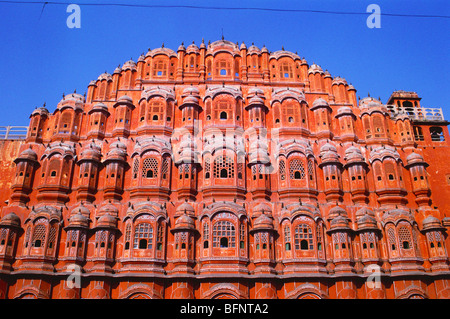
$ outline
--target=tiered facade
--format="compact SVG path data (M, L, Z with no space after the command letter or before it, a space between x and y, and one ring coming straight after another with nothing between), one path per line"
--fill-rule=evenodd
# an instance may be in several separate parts
M11 166L12 178L8 201L2 204L0 226L0 298L450 298L449 240L450 212L442 196L450 193L450 177L446 180L450 144L447 123L436 109L425 110L420 105L420 98L413 92L395 91L386 105L371 96L358 100L355 88L340 77L333 77L316 64L308 65L305 59L285 50L269 52L266 47L239 45L222 39L208 44L180 46L176 52L163 46L141 55L137 62L130 60L110 74L106 72L90 83L84 96L76 93L65 95L52 113L45 107L36 108L31 114L28 134ZM69 280L79 276L78 286Z

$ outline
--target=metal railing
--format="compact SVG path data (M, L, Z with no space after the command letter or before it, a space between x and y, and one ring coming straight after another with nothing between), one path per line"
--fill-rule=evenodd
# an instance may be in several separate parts
M392 116L399 114L407 114L409 118L413 120L424 121L444 121L444 117L443 112L441 108L434 108L412 107L402 107L395 105L385 105Z
M27 137L28 127L26 126L0 126L0 140L7 140L5 139L12 140L17 140L24 139Z

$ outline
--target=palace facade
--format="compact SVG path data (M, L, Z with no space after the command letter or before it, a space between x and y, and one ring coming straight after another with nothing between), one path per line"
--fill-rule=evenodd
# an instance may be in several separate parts
M286 50L271 52L265 47L239 45L223 39L212 43L181 45L176 52L163 46L142 54L136 62L131 60L90 82L86 94L68 93L51 111L44 106L32 111L25 141L3 141L2 150L9 153L2 165L2 184L0 226L0 298L355 298L450 298L449 238L450 214L450 136L441 109L422 107L417 92L394 91L386 104L373 97L358 98L355 88L345 80Z

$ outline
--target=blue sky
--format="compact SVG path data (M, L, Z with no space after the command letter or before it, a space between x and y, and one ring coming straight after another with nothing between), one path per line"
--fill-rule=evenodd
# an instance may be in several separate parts
M450 47L449 43L450 19L398 17L382 16L380 29L369 29L366 25L367 15L341 15L309 13L191 9L178 9L83 6L80 1L81 13L81 29L69 29L66 25L66 5L48 4L42 13L42 4L12 4L0 3L0 36L2 43L0 54L0 125L28 125L30 115L34 108L46 102L47 108L52 112L64 93L78 92L85 93L89 82L105 71L112 73L117 66L132 58L136 61L140 54L150 48L160 47L162 43L175 51L183 41L186 46L194 41L199 44L203 38L212 42L221 38L222 28L225 39L235 42L253 43L259 47L266 45L270 52L284 48L306 58L309 64L317 63L333 75L343 77L357 89L357 95L363 98L370 92L371 96L380 97L385 104L392 91L401 89L415 91L422 97L422 106L443 108L445 118L450 120L450 106L447 101ZM228 7L265 7L270 8L365 12L368 5L374 3L379 5L382 13L450 15L450 6L447 0L437 1L364 0L346 1L261 1L177 1L107 0L103 2L173 5L181 4Z

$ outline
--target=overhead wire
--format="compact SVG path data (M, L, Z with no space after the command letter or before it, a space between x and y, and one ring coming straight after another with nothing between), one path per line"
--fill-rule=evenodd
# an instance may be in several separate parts
M346 15L366 15L371 12L334 11L330 10L300 9L290 8L286 9L280 8L252 7L229 7L213 6L191 5L168 5L148 4L126 3L102 2L90 3L82 2L78 2L75 4L82 6L108 6L127 7L163 9L191 9L214 10L229 10L236 11L240 10L253 11L281 12L292 13L312 13L323 14ZM404 17L413 18L439 18L450 19L450 16L446 15L428 14L413 14L401 13L380 12L380 16ZM52 5L69 5L74 3L72 2L54 1L24 1L0 0L0 3L17 4L31 4Z

